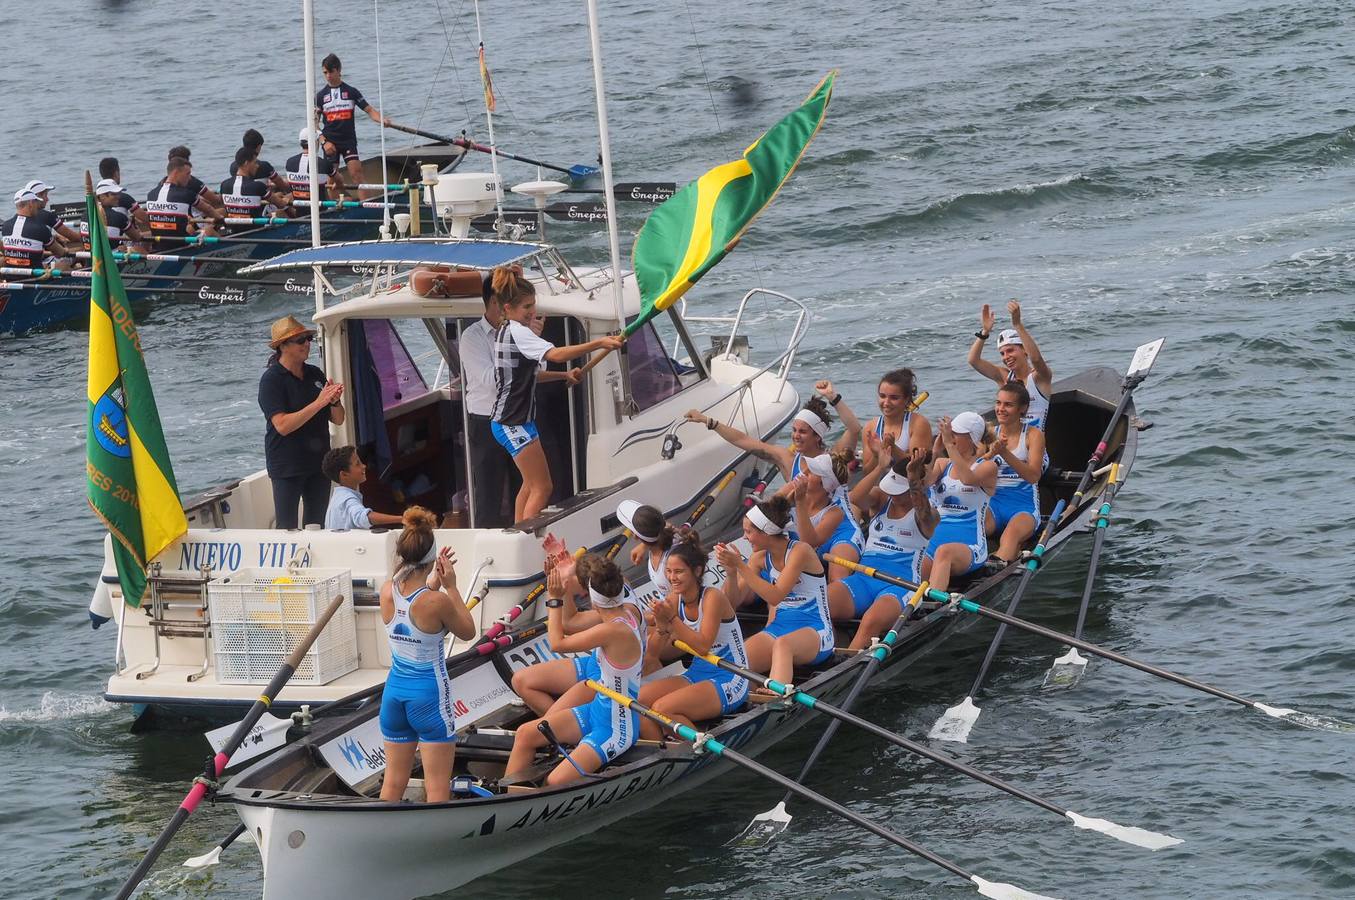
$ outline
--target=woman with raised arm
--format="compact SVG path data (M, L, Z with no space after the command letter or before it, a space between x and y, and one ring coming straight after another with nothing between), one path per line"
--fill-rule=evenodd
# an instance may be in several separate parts
M996 490L990 504L991 534L1000 534L998 551L993 558L1004 567L1016 559L1022 546L1037 530L1039 519L1038 483L1042 473L1045 454L1045 434L1035 425L1024 420L1031 399L1021 382L1012 381L1004 384L998 389L994 407L997 422L996 437L985 457L997 464Z
M655 636L660 643L671 645L678 638L700 652L713 654L744 668L749 664L741 628L732 605L719 588L703 586L710 553L688 534L681 537L668 554L665 563L671 591L654 605ZM641 688L640 702L689 725L731 713L743 705L748 695L748 681L704 660L696 659L684 674L649 682ZM658 740L663 735L657 725L646 719L641 721L641 737Z
M807 543L790 539L786 533L791 515L789 500L779 495L752 506L743 520L743 534L754 550L746 561L736 548L728 544L717 545L716 556L728 575L724 590L735 609L756 595L769 607L769 620L764 629L746 640L745 646L750 668L790 684L795 665L816 665L831 658L835 637L827 609L825 567Z
M852 499L871 517L860 562L882 572L914 582L918 582L922 557L938 518L927 496L929 450L911 448L908 459L891 463L880 439L866 432L867 448L875 443L877 465L867 472L852 491ZM857 573L828 585L828 601L831 614L835 620L860 619L860 624L850 646L854 651L868 647L873 639L888 630L900 617L905 593L881 580Z
M968 361L972 368L999 384L1015 381L1024 385L1031 399L1026 420L1045 431L1052 390L1052 371L1030 333L1023 324L1020 303L1013 299L1007 305L1013 328L1002 331L999 336L998 350L1003 362L1003 368L982 359L983 348L996 322L996 318L987 303L981 308L981 330L975 333L975 340L969 352Z
M937 429L947 457L934 461L930 477L931 490L939 518L927 546L919 574L937 590L948 591L951 579L978 569L987 559L986 521L989 502L996 489L997 464L982 457L982 445L988 432L986 423L977 413L966 411L951 419L943 417Z
M862 536L845 489L849 473L848 464L850 457L846 452L835 452L805 459L803 473L791 483L795 513L787 529L790 538L805 541L821 556L827 552L856 563L860 558ZM839 580L847 575L847 569L835 564L828 567L829 582Z
M625 600L625 585L618 567L612 561L596 556L596 562L587 564L585 582L592 606L599 616L598 624L572 635L565 633L563 614L568 582L560 565L552 566L547 576L547 625L551 649L558 653L596 651L597 676L589 676L616 692L634 699L638 697L644 654L645 638L638 608ZM597 693L585 705L557 710L519 726L505 771L510 776L525 769L547 740L537 725L545 720L562 742L576 747L547 777L545 786L556 787L583 778L582 773L596 772L632 746L638 733L638 714Z
M843 413L844 434L833 445L834 450L853 451L860 431L860 423L833 388L831 381L819 381L815 387L820 395L807 401L791 422L791 447L788 448L762 441L695 409L688 411L685 415L686 420L703 424L737 447L775 464L786 483L803 473L803 458L829 452L825 440L833 421L829 408L832 403Z
M616 350L623 341L619 336L607 336L580 344L557 347L533 333L529 326L536 309L535 287L526 278L506 267L494 269L491 279L492 297L502 308L503 321L493 336L496 394L491 420L491 430L496 440L512 457L524 480L515 502L515 523L534 518L548 503L553 487L547 460L542 449L536 424L536 387L539 368L543 362L565 363L598 350ZM572 369L564 375L571 384L579 383L582 370Z
M911 369L901 368L887 372L881 377L877 389L877 401L881 414L867 428L867 432L873 431L875 437L880 439L884 449L888 451L892 443L901 452L895 457L905 461L910 448L930 449L933 437L930 424L925 416L913 412L912 408L917 398L916 378ZM871 470L878 464L872 446L868 441L864 446L862 464L864 470Z
M392 661L382 696L379 718L387 763L380 796L383 801L400 802L411 775L416 748L421 750L427 803L448 801L456 733L444 646L448 632L466 641L476 636L475 624L457 588L454 568L456 560L450 548L437 551L433 531L437 519L431 511L414 505L403 513L404 528L396 541L397 569L393 578L382 587L379 598L380 612L388 637Z

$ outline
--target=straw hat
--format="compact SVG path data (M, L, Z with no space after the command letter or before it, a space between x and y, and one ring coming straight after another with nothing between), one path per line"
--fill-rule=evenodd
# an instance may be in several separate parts
M271 327L271 338L269 342L269 347L275 350L286 341L302 334L315 335L315 330L305 326L293 316L289 315L276 320Z

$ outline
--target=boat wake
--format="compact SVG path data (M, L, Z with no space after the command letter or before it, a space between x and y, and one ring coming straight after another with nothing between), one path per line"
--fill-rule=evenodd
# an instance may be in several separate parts
M43 694L36 708L11 710L0 704L0 727L9 724L29 724L80 719L115 710L116 706L98 697L81 694L64 694L50 691Z

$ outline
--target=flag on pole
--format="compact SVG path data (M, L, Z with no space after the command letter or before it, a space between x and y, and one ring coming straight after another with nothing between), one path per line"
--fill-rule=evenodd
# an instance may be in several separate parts
M92 264L87 399L87 496L90 506L110 532L115 563L125 602L139 607L146 587L147 564L186 531L187 527L132 312L113 257L102 212L92 192L87 173L87 216Z
M825 118L837 71L833 70L818 84L801 106L771 127L744 152L742 158L713 168L656 208L637 235L633 251L633 262L641 297L641 315L624 330L627 337L661 311L669 307L733 249L756 216L763 210L793 171Z
M480 42L478 51L479 67L483 90L486 109L492 113L496 111L496 104L491 76L487 66L486 56L484 44Z

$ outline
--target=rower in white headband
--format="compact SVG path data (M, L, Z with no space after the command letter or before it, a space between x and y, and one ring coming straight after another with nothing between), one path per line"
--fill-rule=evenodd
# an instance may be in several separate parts
M755 504L749 510L746 516L751 523L766 535L773 536L781 536L784 532L784 527L773 523L770 518Z
M829 427L827 422L811 410L806 408L799 411L793 419L802 422L809 426L821 439L825 437L828 431Z

